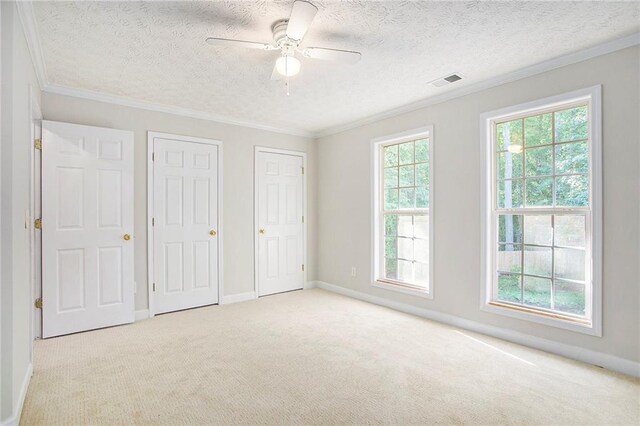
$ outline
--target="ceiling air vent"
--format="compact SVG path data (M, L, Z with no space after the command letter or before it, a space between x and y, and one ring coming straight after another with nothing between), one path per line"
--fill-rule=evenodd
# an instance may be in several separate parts
M435 87L440 87L453 83L462 79L462 78L459 74L455 73L450 75L428 82L430 83L427 83Z

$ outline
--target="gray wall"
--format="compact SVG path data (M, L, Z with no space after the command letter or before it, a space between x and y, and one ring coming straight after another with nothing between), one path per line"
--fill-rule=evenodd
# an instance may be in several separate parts
M307 280L315 280L316 238L316 157L314 140L308 138L281 134L179 116L49 93L43 93L42 100L43 115L46 120L51 120L134 131L134 233L135 279L137 288L136 310L148 308L147 272L147 131L155 131L215 139L223 141L224 151L224 192L223 207L224 233L224 292L226 296L254 291L254 239L253 226L254 146L265 146L307 152L308 216L306 220L308 228L308 251Z
M640 231L640 176L639 172L640 118L640 48L636 46L627 49L445 102L320 139L317 143L319 172L318 177L318 279L361 292L457 316L466 319L582 347L640 362L638 326L640 322ZM604 219L603 338L598 338L480 311L481 224L480 219L480 141L479 118L481 113L590 86L603 84L603 127ZM371 240L370 139L424 126L434 124L434 175L435 259L434 300L428 300L371 287ZM358 277L350 277L351 266L357 267Z
M0 351L2 358L0 421L14 416L31 361L31 317L32 309L29 252L29 229L25 228L25 214L29 208L29 156L31 143L30 106L30 87L34 90L38 103L40 96L37 79L16 7L13 2L2 2L2 24L1 28L2 50L2 124L1 163L2 261L1 301L2 305L1 338Z

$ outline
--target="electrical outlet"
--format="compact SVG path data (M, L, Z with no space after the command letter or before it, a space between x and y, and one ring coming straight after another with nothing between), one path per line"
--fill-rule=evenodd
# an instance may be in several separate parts
M352 277L356 277L357 276L357 272L356 267L352 267L351 270L351 275Z

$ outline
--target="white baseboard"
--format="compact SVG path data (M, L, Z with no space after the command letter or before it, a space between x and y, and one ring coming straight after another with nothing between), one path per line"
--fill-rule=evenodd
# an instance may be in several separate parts
M20 391L20 394L16 404L14 405L12 414L9 418L4 421L0 422L1 426L18 426L20 422L21 415L27 392L28 388L33 372L33 365L31 362L28 366Z
M136 322L150 318L148 309L142 309L144 310L139 310L135 311L135 322Z
M256 293L253 291L249 292L232 295L226 296L222 296L220 301L220 305L222 305L242 302L255 299L257 298Z
M307 281L304 286L303 289L305 290L315 288L317 287L317 281Z
M640 377L640 363L615 356L533 336L527 334L468 320L451 315L390 300L320 281L316 281L314 286L319 288L364 301L457 327L476 332L565 357L636 377Z

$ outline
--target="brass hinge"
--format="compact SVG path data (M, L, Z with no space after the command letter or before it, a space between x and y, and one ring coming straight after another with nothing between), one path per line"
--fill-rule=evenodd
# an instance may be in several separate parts
M39 218L35 220L34 225L35 229L41 230L42 228L42 220L43 219Z
M157 291L156 290L156 285L154 282L152 286L153 286L153 292Z
M155 161L155 153L152 153L152 161Z
M303 263L302 265L302 271L306 270L305 269L305 267Z
M302 216L302 223L304 223L304 216Z
M156 225L155 224L155 218L152 218L152 226Z
M35 144L34 142L35 149L40 150L42 150L42 141L39 137L38 139L35 139Z
M305 171L305 170L304 166L301 167L302 171L302 175L304 175Z
M42 298L37 298L34 304L37 309L42 309L43 303Z

